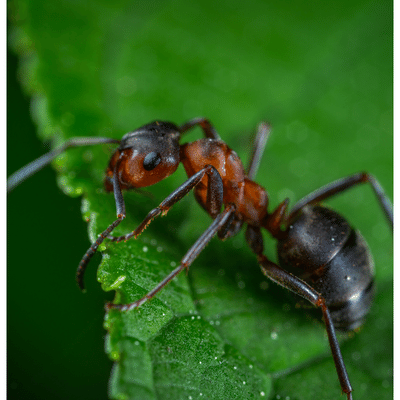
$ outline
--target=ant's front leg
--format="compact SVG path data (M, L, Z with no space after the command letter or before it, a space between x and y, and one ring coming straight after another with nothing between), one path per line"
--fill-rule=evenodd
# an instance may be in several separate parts
M59 155L69 148L73 147L88 146L100 144L115 143L120 143L120 140L100 137L76 137L68 140L60 146L38 158L17 171L10 176L7 181L7 192L12 190L25 180L49 164Z
M137 237L155 217L161 214L165 214L172 206L182 198L201 181L204 176L208 175L207 200L206 205L207 209L213 218L215 218L213 222L209 227L193 245L182 259L180 265L173 271L161 282L145 296L137 301L127 304L107 304L105 309L118 309L122 311L127 311L138 307L151 298L183 270L189 268L190 265L211 239L231 218L235 210L233 205L229 206L220 214L223 198L223 188L221 176L213 166L208 165L192 176L183 184L170 195L157 207L151 211L135 231L127 235L116 237L110 237L111 240L116 241L127 240L133 236Z
M165 215L173 205L183 198L187 194L201 181L205 174L208 176L207 205L206 205L212 217L215 218L219 213L222 205L223 195L223 186L221 177L217 170L212 165L207 165L195 174L193 175L172 193L157 207L150 211L146 217L138 227L131 233L121 236L116 237L109 235L108 239L118 242L127 240L133 237L137 238L151 222L155 218L160 215Z
M229 204L224 211L216 217L214 221L193 245L182 259L179 266L175 269L167 276L154 288L143 297L137 301L127 304L114 304L110 303L106 304L106 310L115 309L122 311L129 311L140 306L155 295L171 281L176 276L182 271L189 268L189 267L212 238L229 220L235 212L235 206Z
M120 160L118 160L115 165L113 173L114 179L113 184L114 196L116 204L117 218L109 227L100 234L98 238L91 246L87 251L80 262L76 274L76 280L81 290L84 290L84 283L83 281L84 273L90 260L97 250L99 246L104 240L122 221L126 216L125 205L120 185L118 178L117 172L120 164Z
M120 222L126 217L125 206L119 180L114 178L118 176L119 160L115 165L113 173L114 179L114 194L117 210L117 219L104 231L99 236L86 253L79 264L76 275L76 279L79 287L84 290L83 276L89 262L92 257L106 237L114 241L119 242L123 240L127 240L134 236L136 238L150 223L154 218L161 214L165 215L172 206L186 195L195 186L201 181L205 174L208 177L207 205L213 218L218 215L222 206L223 194L223 187L221 177L216 169L212 166L208 165L191 177L170 195L156 208L150 212L136 230L124 236L114 237L109 234L120 224Z

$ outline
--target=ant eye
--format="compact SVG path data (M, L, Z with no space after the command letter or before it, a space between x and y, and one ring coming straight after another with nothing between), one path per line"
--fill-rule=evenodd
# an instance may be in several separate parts
M161 161L161 157L158 153L154 152L149 152L145 157L143 161L143 166L145 170L149 171L155 168Z

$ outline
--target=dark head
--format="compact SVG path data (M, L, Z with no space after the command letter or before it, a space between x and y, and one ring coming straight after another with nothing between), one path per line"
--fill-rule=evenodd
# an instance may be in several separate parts
M105 186L108 191L113 191L114 170L115 169L122 189L143 187L152 185L160 181L175 172L180 162L180 148L179 144L180 134L178 127L174 124L169 122L156 121L147 124L132 132L126 134L122 139L119 147L115 152L111 159L106 173Z

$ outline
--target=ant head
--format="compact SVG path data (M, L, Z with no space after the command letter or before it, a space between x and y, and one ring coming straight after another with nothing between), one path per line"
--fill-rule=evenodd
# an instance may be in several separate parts
M175 172L179 164L180 160L179 154L180 150L179 142L180 134L178 127L172 123L168 122L155 121L125 135L122 139L119 147L112 157L107 170L105 185L107 190L112 191L112 185L115 166L117 172L120 184L122 189L143 187L152 185L160 181Z

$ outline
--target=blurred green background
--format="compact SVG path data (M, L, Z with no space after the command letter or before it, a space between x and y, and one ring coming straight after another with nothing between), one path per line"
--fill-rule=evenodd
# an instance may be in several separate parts
M270 194L272 207L288 196L292 203L315 188L340 177L366 169L377 176L391 199L392 193L392 3L388 1L292 2L252 1L244 6L241 2L127 1L45 2L32 0L9 2L9 42L13 51L8 54L8 120L7 163L8 175L48 149L37 140L36 131L42 138L63 132L60 137L97 134L116 137L158 117L180 123L196 116L206 116L214 123L224 140L246 161L249 139L259 120L268 120L275 127L257 178ZM16 189L8 197L8 385L10 398L105 399L111 364L104 352L103 303L113 295L102 292L96 280L96 269L100 256L93 260L85 279L88 293L82 296L74 282L75 268L89 245L87 226L80 213L80 199L65 197L55 183L55 172L48 167ZM367 394L391 399L391 338L392 238L370 189L365 186L329 202L348 217L363 233L369 243L377 265L378 289L377 301L366 326L344 351L357 399ZM181 254L209 224L190 198L149 233L161 236L170 233ZM110 152L94 149L95 159L88 163L89 153L77 152L58 165L67 172L66 181L93 194L100 185ZM313 369L276 380L272 397L278 394L299 398L339 398L340 389L329 363L334 394L327 394L326 383L311 380L316 374ZM222 244L214 240L202 256L203 264L232 255L227 263L236 272L246 263L254 281L263 280L254 259L244 247L237 250L244 238L240 235L237 240ZM154 191L158 201L184 180L183 170ZM149 209L148 200L137 203L137 194L128 195L128 212L139 216ZM201 286L203 274L213 280L212 271L193 267L191 280ZM109 223L114 211L112 204L102 218ZM274 258L274 243L267 240L267 253ZM85 164L73 165L82 154L87 155ZM287 351L297 351L295 342ZM379 350L369 350L371 343Z
M88 246L86 227L80 212L80 200L66 197L55 184L55 172L49 168L16 189L8 198L7 295L8 324L7 328L8 398L13 399L105 399L111 363L103 351L105 331L102 327L104 295L95 279L95 271L88 271L87 284L90 296L83 296L75 284L74 278L75 268ZM14 54L8 52L8 85L7 98L8 138L7 142L8 152L7 166L10 173L43 153L45 149L36 138L36 130L29 113L29 99L21 93L21 89L16 79L17 60Z

